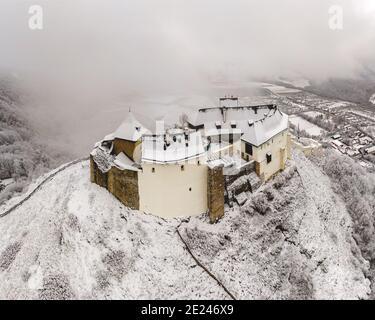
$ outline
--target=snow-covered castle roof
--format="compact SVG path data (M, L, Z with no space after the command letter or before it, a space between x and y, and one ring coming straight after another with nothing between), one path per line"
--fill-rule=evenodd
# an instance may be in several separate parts
M148 136L143 137L142 142L142 162L171 163L173 163L195 158L206 153L202 139L201 133L197 131L185 134L185 133L182 129L180 133L176 132L175 134L169 131L168 135Z
M230 100L220 99L220 107L204 108L192 113L187 120L191 127L180 126L165 128L163 122L152 121L143 115L134 115L130 110L122 123L114 133L105 137L102 142L110 142L115 139L122 139L134 142L141 140L141 155L138 161L160 163L176 163L205 155L211 142L210 137L217 135L226 135L230 134L240 136L240 139L258 147L288 128L288 116L284 114L274 105L248 106L240 106L238 99L230 98ZM123 159L116 158L117 162L128 165Z
M235 132L241 131L242 134L241 139L255 146L263 144L274 136L288 128L288 116L280 111L275 105L262 105L260 106L242 106L222 107L206 108L200 109L196 112L192 113L188 118L188 122L194 127L203 129L210 135L227 133L232 131Z
M129 111L123 122L113 134L112 137L115 138L122 139L135 142L136 141L140 139L143 135L147 134L151 134L151 132L149 128L145 128L147 127L139 121L138 120L139 117L136 118L133 113Z

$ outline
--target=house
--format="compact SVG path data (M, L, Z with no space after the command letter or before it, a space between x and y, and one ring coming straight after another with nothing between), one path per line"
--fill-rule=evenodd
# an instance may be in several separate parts
M373 147L366 148L365 151L366 154L374 154L375 152L375 146L371 146Z
M130 208L154 214L166 218L197 215L208 212L211 222L215 221L223 215L225 202L241 198L241 204L246 198L246 192L251 192L259 180L264 182L285 168L285 164L290 151L290 137L288 133L288 117L274 105L250 106L241 106L238 98L220 98L219 107L202 108L189 114L181 124L165 124L162 120L150 121L144 116L129 112L123 122L116 131L97 143L91 154L91 181L107 189L123 203ZM245 183L240 189L230 189L231 182L243 175Z

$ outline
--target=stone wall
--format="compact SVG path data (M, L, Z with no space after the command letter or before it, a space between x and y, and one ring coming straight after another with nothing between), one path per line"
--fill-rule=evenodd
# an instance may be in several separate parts
M236 171L228 175L224 171L225 193L225 202L231 207L236 200L239 195L243 194L243 198L247 192L254 192L260 186L261 182L255 172L255 168L256 162L253 160L244 165Z
M245 164L241 167L236 170L235 172L231 172L231 174L225 175L225 177L227 184L230 184L236 180L240 177L244 175L248 175L255 170L255 167L256 163L254 160Z
M130 170L121 170L115 167L112 167L108 174L108 190L118 199L126 206L134 210L139 210L139 199L138 176L138 172Z
M134 160L133 153L134 155L134 151L138 143L125 140L116 138L113 145L114 147L114 151L115 155L117 155L122 152L127 155L130 159Z
M92 155L90 155L90 178L91 182L95 183L100 186L106 188L107 188L108 174L107 172L102 172L94 160Z
M139 200L138 177L138 172L129 170L121 170L113 166L108 172L102 172L97 165L94 160L92 156L90 156L90 176L91 182L95 183L100 186L107 189L111 193L121 202L126 206L130 208L135 210L139 210Z
M209 212L210 222L214 223L224 215L224 193L225 187L223 171L223 166L220 166L212 168L208 168L207 185L208 208Z

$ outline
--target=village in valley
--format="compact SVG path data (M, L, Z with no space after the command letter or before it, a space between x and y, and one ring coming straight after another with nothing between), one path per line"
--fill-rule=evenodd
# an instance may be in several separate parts
M313 140L320 144L324 144L328 145L340 153L348 156L356 160L363 167L373 170L375 169L375 105L371 105L371 101L366 105L362 105L351 102L328 98L312 93L305 89L301 89L294 87L263 83L262 87L269 92L270 95L279 106L282 111L289 115L290 132L294 135L294 139L309 143Z

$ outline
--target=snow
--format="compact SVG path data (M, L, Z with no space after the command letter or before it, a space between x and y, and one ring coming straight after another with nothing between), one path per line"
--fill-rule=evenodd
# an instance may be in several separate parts
M310 86L311 84L309 80L301 78L296 78L298 79L287 80L283 79L279 79L279 81L281 81L285 83L293 86L299 88L304 88Z
M130 141L136 141L140 139L144 134L149 134L151 133L149 129L139 122L133 114L132 112L129 112L126 117L122 124L120 125L113 135L113 137Z
M135 165L135 163L130 159L122 152L116 156L113 163L119 167L119 169L123 170L140 171Z
M302 90L292 88L288 88L283 86L266 83L261 83L262 87L271 91L272 93L277 94L288 94L297 93L301 91Z
M365 118L372 121L375 121L375 117L374 117L369 114L365 112L363 112L356 110L350 110L350 112Z
M176 141L172 140L168 141L169 146L165 144L163 136L151 137L153 136L144 136L142 142L142 161L148 162L169 163L174 163L198 157L205 154L205 150L200 132L191 132L186 140L184 134L174 135ZM167 150L163 150L165 146Z
M350 102L342 101L337 101L335 102L329 103L325 106L328 110L332 110L333 109L346 107L352 104Z
M375 146L374 146L367 148L365 151L370 154L375 153Z
M224 291L194 263L175 233L180 220L167 221L127 209L103 188L90 183L88 161L70 168L58 175L41 189L37 194L16 211L0 220L0 266L3 252L9 245L17 241L22 247L13 259L9 268L0 272L0 298L13 299L31 299L40 298L44 291L40 287L46 285L47 280L56 277L63 285L63 292L57 291L56 295L72 291L72 298L85 299L166 299L187 298L228 299Z
M273 209L264 215L248 212L259 193L249 196L243 210L236 206L227 210L224 219L217 224L209 225L205 216L183 220L177 219L166 220L126 208L107 191L89 182L89 161L78 163L60 172L45 184L27 201L10 214L0 219L0 299L72 298L84 299L229 299L228 295L190 256L176 233L177 227L193 252L206 267L239 299L296 299L305 297L320 299L357 299L366 298L369 291L369 281L363 276L368 265L359 256L353 254L359 250L351 236L351 219L343 203L332 190L328 178L303 156L295 157L299 175L286 172L285 184L278 191L274 190ZM270 187L267 183L259 192ZM285 198L284 204L276 205Z
M10 178L6 179L0 180L0 184L1 184L6 187L14 183L16 181L12 178Z
M241 211L236 208L229 210L219 225L203 225L199 219L193 217L184 234L194 253L200 256L204 264L221 276L223 282L238 299L267 299L271 297L275 299L365 299L370 291L370 284L363 272L370 265L360 256L354 256L352 252L359 251L351 235L352 222L345 206L332 189L328 178L314 165L301 154L294 157L298 170L294 175L287 172L282 187L277 190L273 189L273 200L266 200L266 204L271 207L265 215L261 215L252 208L255 199L266 190L270 190L269 184L261 188L256 195L250 196ZM297 289L296 283L303 284L302 288Z
M313 118L319 116L324 116L324 114L320 112L314 111L310 111L303 113L308 116Z
M375 93L370 97L369 101L370 103L375 104Z
M223 115L221 108L215 108L201 109L189 118L189 122L195 126L204 125L204 133L206 136L215 135L220 133L224 134L229 133L238 133L239 129L243 134L241 139L257 147L288 128L288 116L272 105L264 105L258 107L257 111L251 107L228 108ZM220 120L221 129L217 129L217 124ZM236 124L236 129L232 128L232 124Z
M312 136L318 136L322 135L325 131L316 125L302 118L295 115L291 115L290 117L289 115L289 121L294 125L297 127L299 126L300 130L304 130L309 134Z

